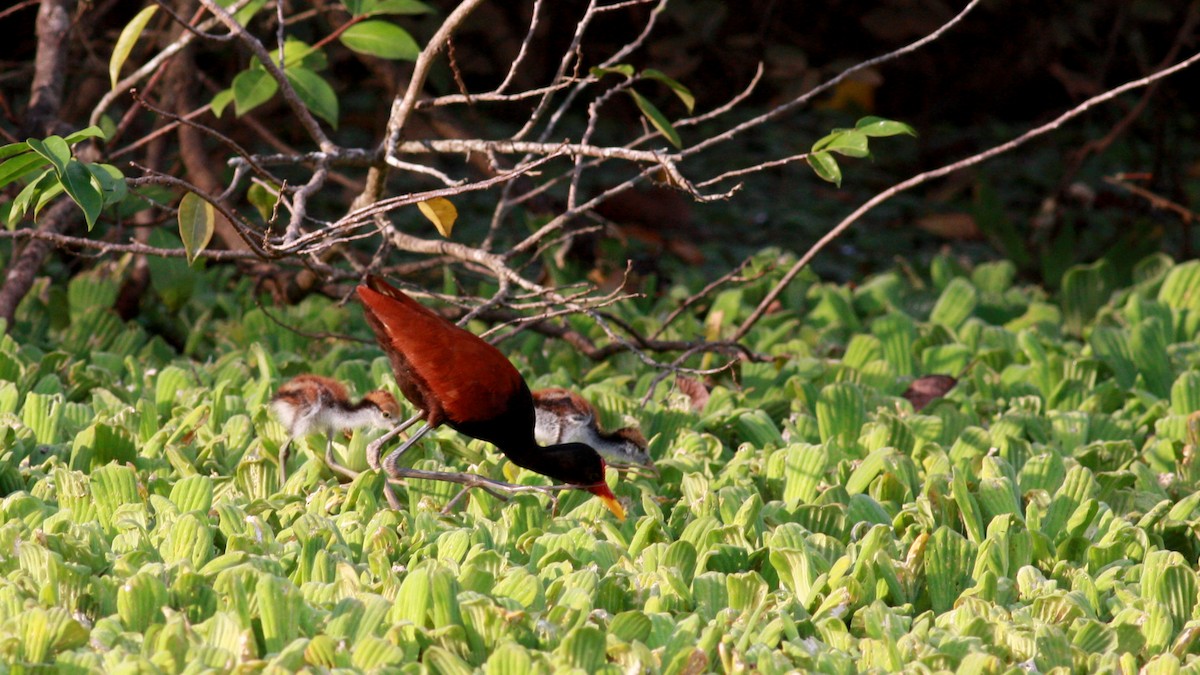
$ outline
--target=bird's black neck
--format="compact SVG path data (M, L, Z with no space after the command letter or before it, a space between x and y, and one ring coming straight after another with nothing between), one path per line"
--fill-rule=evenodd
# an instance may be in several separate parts
M510 398L508 409L502 422L491 420L483 422L447 422L455 429L467 435L492 443L513 463L565 483L588 485L604 481L603 464L595 450L583 443L569 443L542 447L534 438L535 414L533 398L526 384L522 383L522 388Z

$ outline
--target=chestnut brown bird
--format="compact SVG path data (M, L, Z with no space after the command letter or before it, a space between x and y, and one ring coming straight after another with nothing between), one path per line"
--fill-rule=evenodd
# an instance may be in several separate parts
M377 277L371 276L357 290L368 322L392 364L398 386L405 397L421 411L387 435L392 436L420 419L425 423L396 450L387 455L381 466L389 476L403 477L406 470L399 466L399 457L426 432L444 424L468 436L492 443L513 463L595 495L621 520L625 512L605 481L605 463L595 449L583 443L573 442L542 446L535 439L535 414L533 398L524 378L500 351L475 335L440 316ZM379 468L379 443L388 437L369 445L367 461L374 468Z
M272 398L269 406L271 411L288 432L288 437L279 452L279 469L281 483L287 480L286 464L289 448L294 439L319 431L327 436L326 455L331 454L334 432L368 426L380 428L391 428L399 414L398 403L392 394L383 390L372 391L357 402L352 402L345 387L336 380L305 373L295 377L281 385Z
M613 466L623 466L654 467L648 453L646 440L638 429L631 427L622 428L612 432L606 432L599 427L597 408L579 394L563 388L546 388L532 392L536 415L535 437L540 444L571 442L581 442L591 447Z

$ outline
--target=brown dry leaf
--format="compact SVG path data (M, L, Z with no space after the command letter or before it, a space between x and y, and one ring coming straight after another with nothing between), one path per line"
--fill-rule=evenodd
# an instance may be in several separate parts
M946 239L957 240L974 240L982 238L982 234L972 215L962 212L930 214L917 219L916 225L921 229Z
M958 379L945 375L930 375L918 378L911 383L902 396L911 402L915 411L920 411L934 400L942 397L956 385Z
M688 396L691 402L691 406L694 411L699 412L703 410L707 404L710 394L708 390L703 383L698 380L686 377L681 375L677 375L675 383L676 387L683 393Z

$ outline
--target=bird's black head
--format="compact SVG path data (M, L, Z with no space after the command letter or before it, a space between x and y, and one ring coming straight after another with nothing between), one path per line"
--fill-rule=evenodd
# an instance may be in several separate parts
M564 483L583 486L588 486L604 482L605 466L599 454L591 447L582 443L567 443L540 448L535 452L519 457L514 453L506 453L516 464Z
M531 453L523 453L505 452L509 459L518 465L550 477L558 481L577 486L599 497L603 502L619 519L624 520L626 513L605 481L605 465L600 455L591 447L582 443L566 443L540 448Z

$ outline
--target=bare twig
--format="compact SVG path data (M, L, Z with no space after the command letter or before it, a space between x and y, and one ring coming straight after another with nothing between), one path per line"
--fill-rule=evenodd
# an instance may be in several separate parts
M1053 120L1030 130L1010 141L963 159L911 177L872 197L847 216L806 251L762 300L756 308L732 336L733 341L742 339L764 314L771 305L815 255L869 211L897 194L932 180L980 163L1021 146L1027 142L1056 129L1065 123L1096 106L1111 100L1125 93L1148 85L1187 68L1200 61L1200 52L1185 60L1147 76L1128 82L1089 99L1060 115Z

